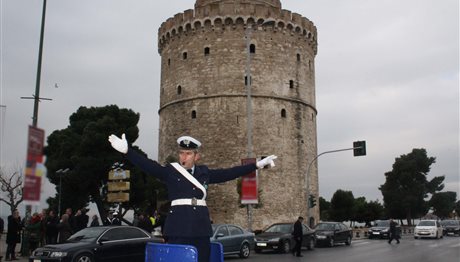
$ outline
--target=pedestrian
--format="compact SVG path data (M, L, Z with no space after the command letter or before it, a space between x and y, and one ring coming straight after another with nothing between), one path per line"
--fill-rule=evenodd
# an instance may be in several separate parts
M292 234L295 241L295 246L293 250L293 255L294 255L298 257L302 257L304 255L301 255L301 250L303 238L303 232L302 227L303 217L301 216L299 216L297 220L294 224L294 228Z
M98 216L96 214L92 216L92 220L90 226L91 227L95 227L100 225L99 222Z
M391 244L391 243L393 240L393 239L397 241L397 244L401 243L400 242L400 238L397 226L398 224L392 219L390 219L390 231L388 243Z
M163 233L170 244L183 244L192 245L196 247L198 251L198 262L208 262L210 250L210 237L212 233L210 218L208 209L206 205L206 191L209 184L220 183L235 179L250 173L254 171L258 168L262 168L268 165L275 166L273 161L277 157L273 155L269 156L255 163L226 169L210 169L204 165L196 165L200 158L199 150L201 143L196 139L189 136L182 136L177 141L179 148L179 163L173 163L163 166L158 163L147 158L129 147L124 133L121 139L114 135L109 136L109 140L113 148L126 155L127 159L147 173L156 177L166 184L168 191L168 196L171 203L171 208L166 219Z
M16 244L20 243L21 241L21 235L22 225L18 210L14 210L12 215L8 216L7 221L8 221L7 234L6 240L7 246L6 254L5 259L6 261L11 260L17 260L15 251L16 249Z
M25 250L25 255L23 252L22 256L28 256L37 248L38 248L41 237L41 228L42 230L41 218L39 214L37 213L33 213L32 217L31 217L29 222L25 228L28 232L28 242L29 240L28 250Z
M73 233L72 228L69 221L69 215L66 213L61 216L61 218L60 222L57 226L58 232L59 232L58 237L58 243L62 243L66 241Z
M67 208L65 212L68 216L68 222L72 230L72 232L76 232L77 230L77 223L74 215L73 212L72 208ZM61 219L62 221L62 217L61 215Z
M59 224L59 220L54 210L50 210L47 217L46 216L45 227L46 227L45 234L45 238L46 244L56 244L57 242L58 232L57 225Z
M149 219L145 216L143 215L145 214L140 214L138 218L138 227L148 232L148 233L152 233L153 228L151 223Z
M77 232L87 227L88 226L89 218L87 214L86 216L86 209L79 209L76 214L74 218L75 218L76 228L75 227L75 232Z
M113 218L111 224L114 225L121 225L121 218L120 220L119 215L117 211L116 210L113 214Z

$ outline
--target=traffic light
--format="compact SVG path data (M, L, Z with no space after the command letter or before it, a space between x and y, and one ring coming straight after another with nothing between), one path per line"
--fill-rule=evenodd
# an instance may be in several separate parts
M354 142L353 143L353 152L354 156L365 156L366 154L366 141L356 141Z
M312 208L315 206L316 206L316 199L314 195L309 195L309 201L308 201L309 203L309 207Z

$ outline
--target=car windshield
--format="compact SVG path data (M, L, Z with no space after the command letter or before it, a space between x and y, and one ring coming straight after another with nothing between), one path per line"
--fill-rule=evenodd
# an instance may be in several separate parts
M460 224L460 222L456 220L443 220L445 221L441 221L441 224L445 226L459 226Z
M315 229L320 230L334 230L334 224L328 223L321 223L317 225L316 225Z
M435 226L435 221L420 221L418 225L419 226Z
M71 236L67 241L71 241L75 242L76 241L87 240L91 240L95 239L103 233L106 229L107 228L97 227L90 227L81 230Z
M375 225L373 226L378 227L389 227L389 221L387 220L378 220L380 221L375 221Z
M274 233L291 233L292 229L291 231L292 225L290 224L276 224L274 225L273 225L267 229L266 228L265 232Z

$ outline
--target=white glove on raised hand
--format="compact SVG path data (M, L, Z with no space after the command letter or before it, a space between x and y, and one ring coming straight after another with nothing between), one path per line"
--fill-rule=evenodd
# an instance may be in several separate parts
M126 154L128 150L128 144L124 133L123 132L121 139L113 134L109 136L108 140L113 148L122 153Z
M273 160L278 158L274 155L269 155L271 156L268 156L263 159L259 160L256 164L257 168L262 168L268 165L270 165L270 167L274 167L275 165Z

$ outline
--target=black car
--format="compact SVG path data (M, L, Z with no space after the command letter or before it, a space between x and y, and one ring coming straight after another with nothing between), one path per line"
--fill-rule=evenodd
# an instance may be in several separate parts
M228 224L212 224L213 234L210 238L211 242L218 242L222 244L223 248L224 255L238 255L242 258L248 258L250 254L250 250L253 249L255 240L254 233L246 231L240 227L236 225Z
M337 243L344 243L347 245L351 245L352 235L352 229L340 222L322 222L317 224L314 228L316 232L317 245L326 245L332 247Z
M390 232L390 221L388 220L376 220L371 228L369 228L368 232L368 236L370 239L375 238L389 238ZM399 231L400 233L401 229L399 225L398 224L396 227L397 232Z
M443 220L440 222L443 229L443 234L446 235L459 235L460 237L460 221L458 220Z
M65 243L49 245L34 250L29 258L29 262L73 262L116 261L143 262L145 259L145 247L148 242L162 242L162 239L153 237L148 233L138 227L126 226L103 226L99 227L89 227L81 230L71 236Z
M295 241L292 235L294 223L277 223L272 225L265 230L261 233L256 235L256 244L254 249L256 253L260 253L264 250L274 250L278 251L282 253L286 253L290 252L295 245ZM303 235L302 247L306 247L308 250L312 250L314 247L316 242L315 231L311 229L302 223Z

